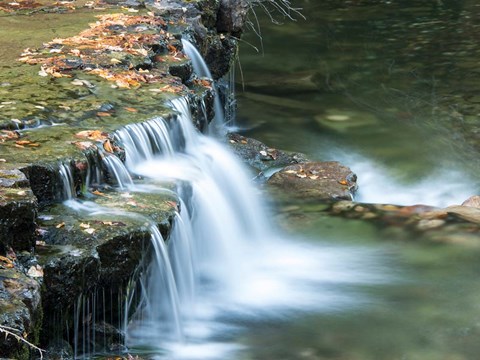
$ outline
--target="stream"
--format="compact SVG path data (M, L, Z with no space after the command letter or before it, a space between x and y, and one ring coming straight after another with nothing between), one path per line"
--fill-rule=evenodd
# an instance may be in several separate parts
M241 44L240 59L241 70L237 66L237 125L243 129L242 134L256 138L273 147L303 152L312 159L341 161L358 175L359 190L356 201L407 205L422 204L444 206L459 204L478 192L478 143L474 138L479 125L476 99L478 46L476 36L480 28L470 20L478 16L479 6L471 1L344 1L299 1L294 4L302 8L307 20L286 21L280 26L275 25L258 9L259 24L252 18L253 25L263 38L250 31ZM380 267L379 273L385 276L383 283L334 286L348 291L352 302L346 306L291 314L280 312L277 318L254 322L238 340L248 348L238 359L478 359L480 326L478 245L466 246L430 243L396 225L379 227L367 222L327 216L313 206L294 203L295 210L284 204L276 208L277 219L292 236L305 238L321 247L332 246L345 255L350 247L359 247L374 257L354 256L355 261L369 259L359 268L363 271ZM353 264L351 260L337 256L337 266L344 270ZM335 279L340 270L334 270L330 279Z

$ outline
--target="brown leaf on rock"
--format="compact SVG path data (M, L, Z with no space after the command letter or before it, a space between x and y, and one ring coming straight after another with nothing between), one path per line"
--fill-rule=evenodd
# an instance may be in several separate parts
M103 146L104 150L110 153L113 153L114 151L111 143L108 139L104 141Z
M7 268L13 268L14 266L13 261L7 257L3 256L0 255L0 262L4 263L3 264L2 267Z
M89 141L78 141L76 142L72 142L72 144L76 146L79 149L83 151L89 149L96 146L91 142Z
M106 140L108 135L108 134L99 130L84 130L86 131L81 131L75 134L75 137L82 138L95 141L99 141Z

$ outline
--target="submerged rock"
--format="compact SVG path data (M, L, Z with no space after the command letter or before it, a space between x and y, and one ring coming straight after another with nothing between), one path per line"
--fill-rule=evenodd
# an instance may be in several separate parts
M280 171L272 175L267 183L284 195L290 196L308 201L343 200L351 200L357 188L356 176L348 167L344 166L337 162L332 161L330 162L312 162L287 166Z

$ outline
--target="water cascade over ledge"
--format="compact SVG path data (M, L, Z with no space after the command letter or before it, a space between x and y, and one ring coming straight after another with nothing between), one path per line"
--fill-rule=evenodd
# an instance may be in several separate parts
M276 318L303 313L307 311L334 312L353 307L367 305L370 300L364 295L350 293L354 286L369 284L381 284L392 280L378 254L360 247L322 245L299 239L288 239L277 231L257 191L253 188L246 169L219 141L202 134L194 127L188 101L182 98L171 101L172 107L177 113L176 119L154 118L144 123L128 125L117 131L115 137L125 148L125 167L118 161L108 158L105 162L120 189L138 192L162 192L166 181L175 183L180 205L166 248L156 226L148 221L154 253L150 263L145 265L138 284L127 298L125 318L125 335L127 347L133 351L146 351L161 359L224 359L227 353L242 350L233 338L245 328L244 324L269 317ZM128 174L140 176L143 180L137 185ZM71 206L78 207L78 203L73 201ZM108 211L97 207L94 211Z
M352 299L334 284L348 285L384 282L387 277L384 272L380 277L371 267L376 255L359 248L343 248L316 246L299 240L283 239L282 235L272 230L273 226L258 194L253 188L244 168L224 146L214 139L201 134L193 127L188 102L184 99L176 99L171 102L178 115L176 124L157 118L143 124L131 125L117 132L116 136L125 146L128 171L144 178L146 183L137 187L136 191L153 191L165 181L175 181L178 185L178 195L183 199L168 246L168 255L173 277L164 273L165 267L150 268L142 289L141 302L126 330L126 343L129 348L148 348L152 351L173 352L177 358L217 358L236 348L228 340L237 330L236 319L252 319L314 309L333 311L363 303L361 298ZM176 289L177 303L172 307L171 289ZM164 299L169 295L171 302Z

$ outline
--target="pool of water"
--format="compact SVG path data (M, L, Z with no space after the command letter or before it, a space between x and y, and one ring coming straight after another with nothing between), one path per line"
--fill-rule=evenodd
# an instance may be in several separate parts
M240 59L242 76L237 76L238 124L244 133L279 148L306 153L313 160L339 160L353 169L358 175L360 188L357 201L413 205L419 203L441 206L457 204L479 191L477 130L479 125L475 90L479 83L477 67L480 49L475 40L479 30L473 19L479 15L480 7L473 1L361 1L297 1L307 18L275 26L258 10L259 24L263 39L250 32L241 46ZM365 250L352 259L366 258L366 262L354 263L351 258L339 255L335 266L349 268L354 264L359 274L366 271L385 276L382 282L337 284L333 287L354 300L345 306L286 314L254 321L243 321L244 330L234 337L236 342L244 346L233 359L340 359L344 360L399 359L477 359L479 351L480 320L479 249L475 244L468 247L427 242L422 236L396 226L376 227L366 222L331 217L309 205L295 205L295 215L290 214L288 205L276 209L278 221L292 237L293 243L298 236L320 248L335 247L344 256L352 247ZM335 270L330 275L335 280Z

